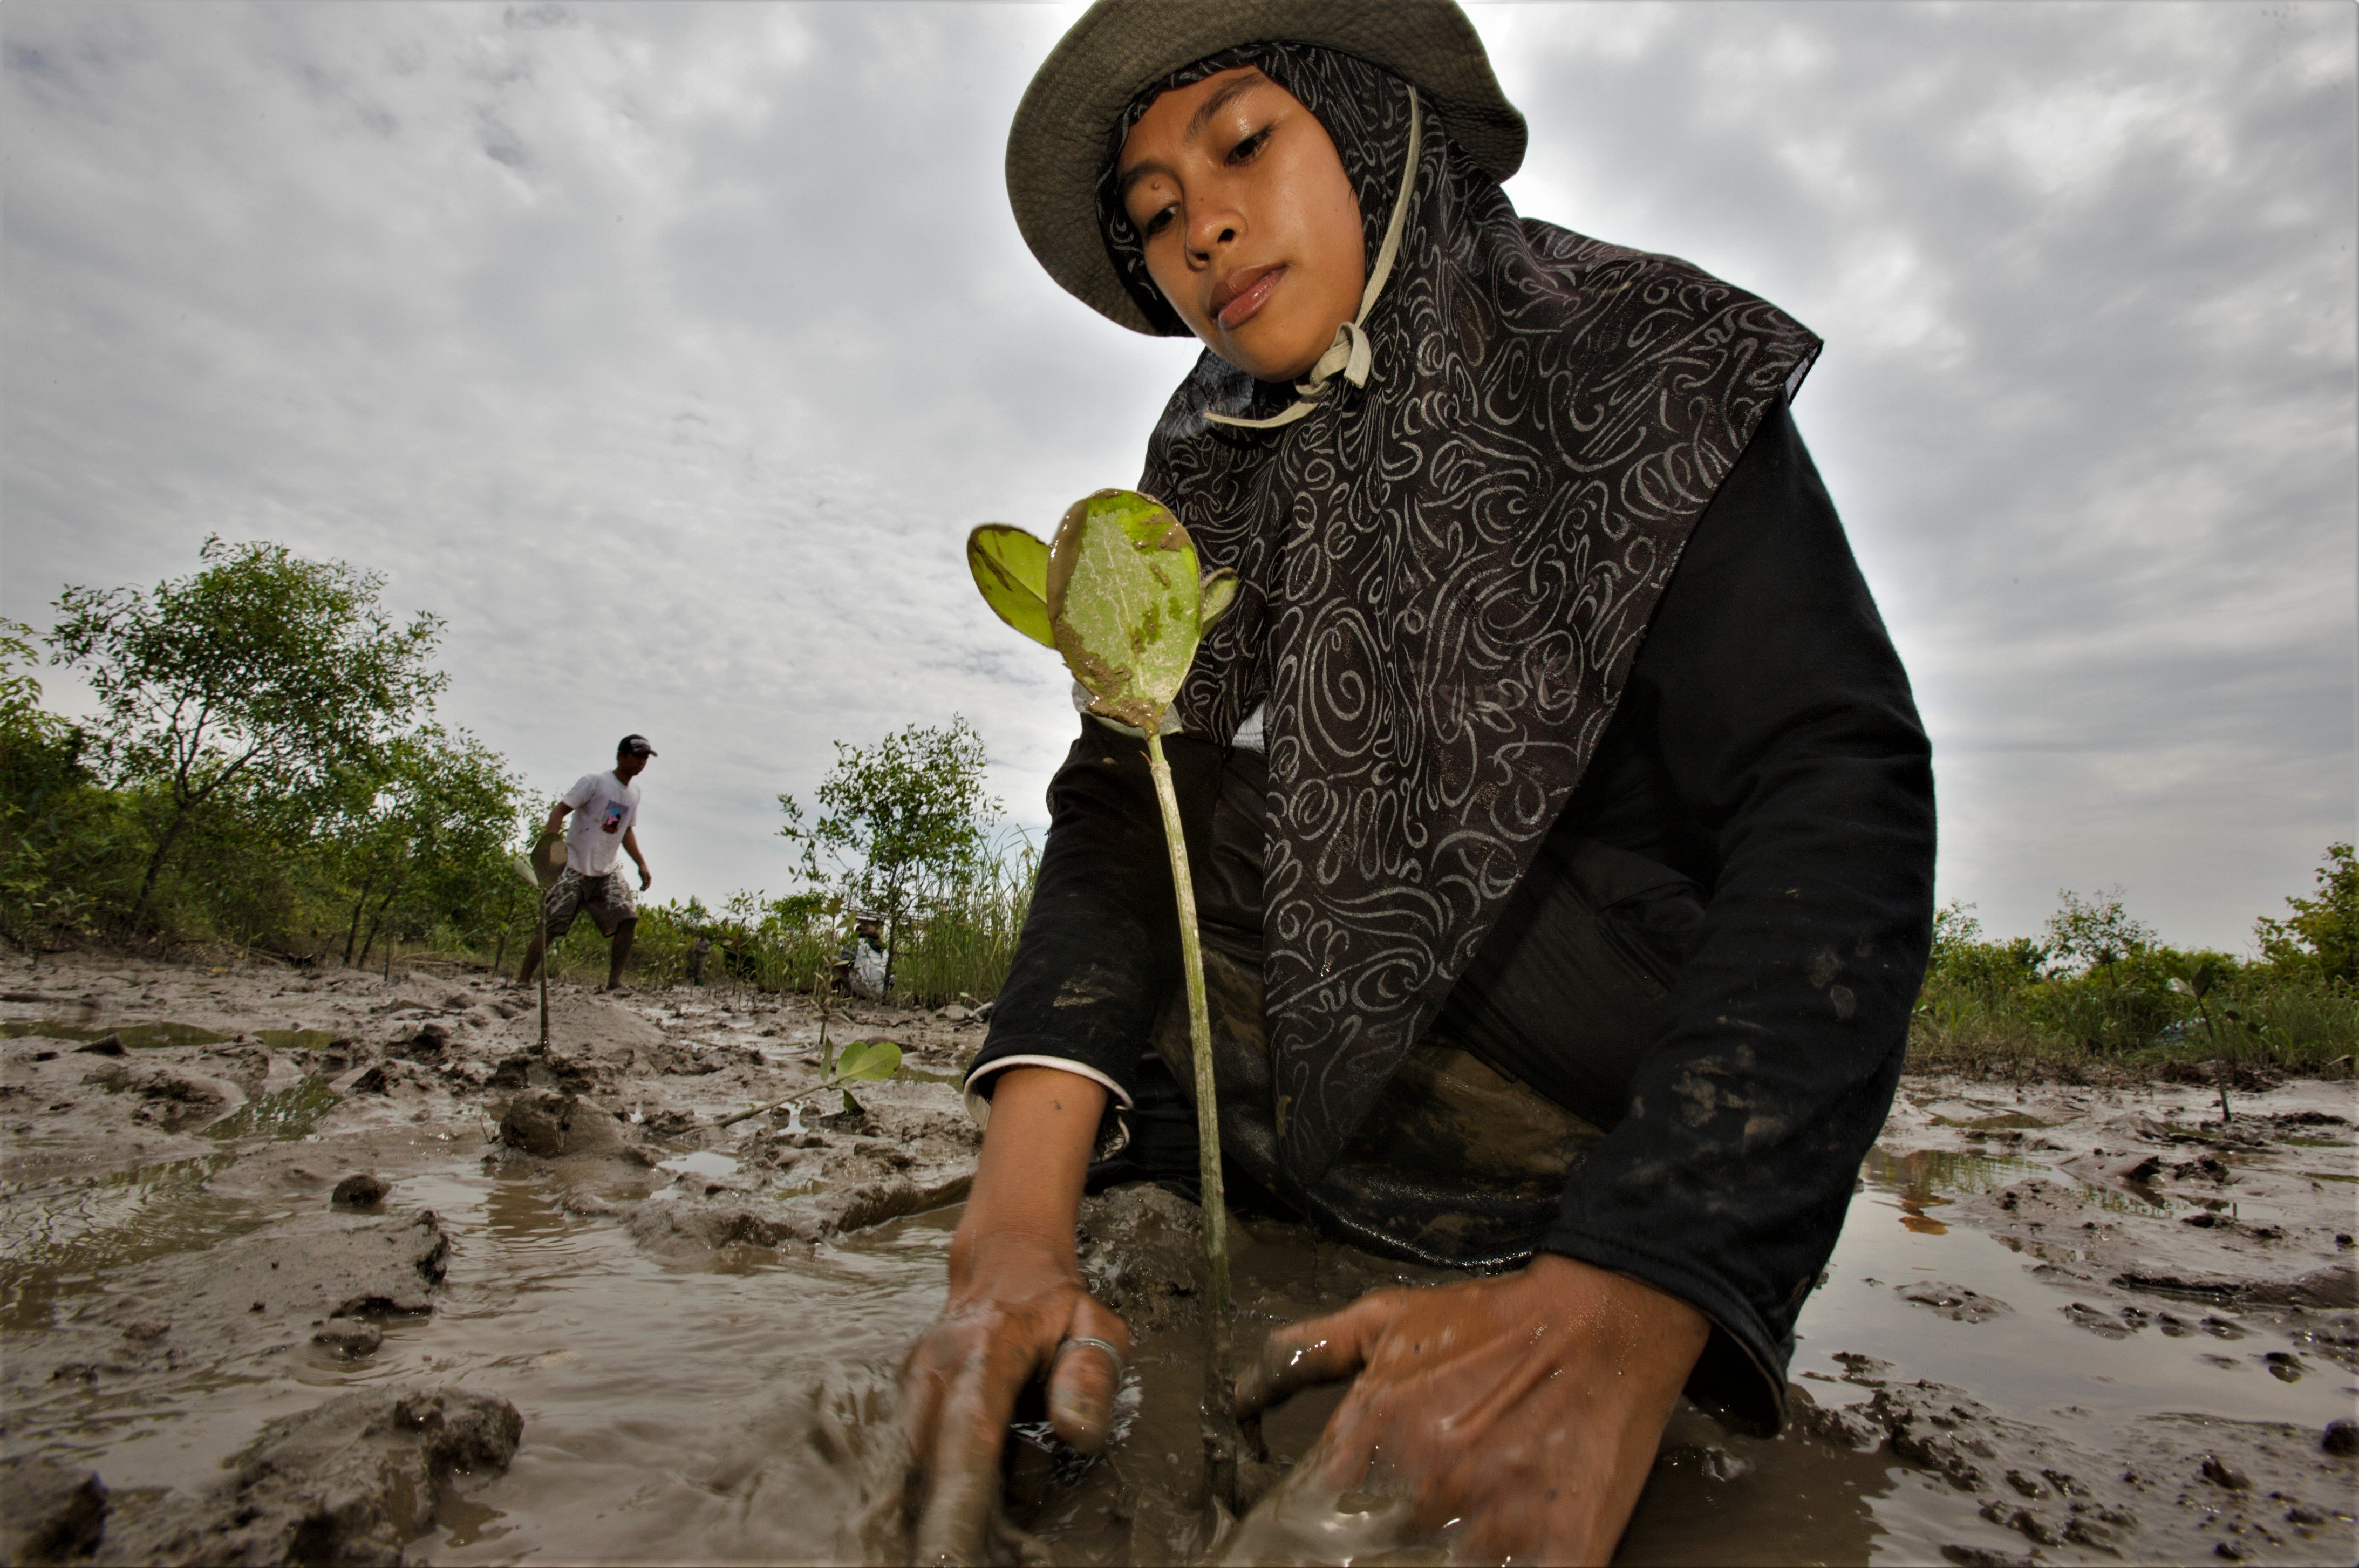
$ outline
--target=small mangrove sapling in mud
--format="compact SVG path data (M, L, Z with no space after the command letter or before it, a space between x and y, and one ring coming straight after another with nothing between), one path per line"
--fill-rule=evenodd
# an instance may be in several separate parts
M971 532L967 551L971 572L986 603L1007 625L1059 652L1090 698L1089 710L1143 735L1161 813L1177 899L1191 1044L1204 1245L1211 1278L1211 1411L1223 1410L1230 1347L1229 1265L1217 1105L1200 937L1181 818L1159 734L1203 636L1234 598L1237 580L1226 569L1200 574L1197 553L1186 529L1164 505L1136 491L1098 490L1068 508L1050 544L1010 525L986 524ZM1235 1452L1224 1439L1215 1446L1216 1467Z
M823 1069L821 1080L815 1087L817 1091L834 1089L842 1093L842 1109L845 1114L859 1115L864 1109L844 1085L854 1083L880 1082L891 1079L902 1064L902 1048L896 1042L881 1040L850 1043L832 1067ZM722 1118L717 1125L725 1127L799 1102L800 1094L766 1105L756 1106Z
M561 836L545 832L537 838L529 858L518 857L512 863L519 875L535 887L536 926L541 960L538 967L538 1043L544 1050L549 1045L549 978L550 956L548 953L546 896L561 876L566 865Z
M2224 1126L2233 1120L2228 1090L2234 1069L2233 1043L2239 1029L2257 1035L2261 1032L2259 1024L2246 1019L2236 1008L2223 1007L2221 1013L2232 1027L2224 1038L2207 999L2221 977L2221 970L2207 959L2183 968L2169 979L2169 989L2194 999L2215 1053L2215 1078Z

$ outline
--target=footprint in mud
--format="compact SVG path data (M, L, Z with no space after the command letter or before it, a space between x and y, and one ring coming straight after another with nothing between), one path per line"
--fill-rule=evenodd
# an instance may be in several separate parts
M2014 1310L2006 1302L1962 1286L1938 1281L1926 1281L1894 1287L1904 1301L1931 1309L1938 1316L1963 1323L1982 1323Z
M2303 1365L2298 1356L2287 1352L2272 1351L2258 1357L2272 1376L2280 1381L2289 1384L2300 1381L2303 1374Z
M2125 1314L2121 1318L2084 1303L2076 1301L2060 1310L2069 1323L2109 1339L2120 1340L2147 1326L2140 1317Z

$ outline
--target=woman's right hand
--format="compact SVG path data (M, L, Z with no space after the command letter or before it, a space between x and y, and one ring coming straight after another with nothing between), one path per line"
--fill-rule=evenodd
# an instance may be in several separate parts
M1121 1318L1091 1297L1082 1283L1070 1240L1061 1249L1043 1238L1002 1233L976 1237L962 1260L954 1243L951 1292L943 1313L912 1349L902 1369L902 1396L925 1501L915 1540L917 1563L960 1560L980 1541L1001 1489L1001 1453L1016 1398L1027 1383L1045 1375L1049 1422L1059 1438L1084 1453L1095 1453L1107 1440L1122 1368L1115 1356L1093 1345L1067 1343L1084 1338L1106 1341L1126 1360L1131 1338Z
M1046 1377L1050 1424L1060 1440L1091 1453L1106 1442L1130 1335L1121 1318L1089 1295L1081 1279L1074 1242L1078 1204L1106 1092L1093 1081L1054 1069L1023 1068L1002 1073L966 1214L951 1248L949 1297L941 1315L911 1349L901 1369L902 1407L922 1502L913 1546L919 1563L966 1560L978 1549L1001 1491L1001 1451L1017 1395L1035 1377ZM1079 1340L1101 1340L1115 1347L1108 1351Z

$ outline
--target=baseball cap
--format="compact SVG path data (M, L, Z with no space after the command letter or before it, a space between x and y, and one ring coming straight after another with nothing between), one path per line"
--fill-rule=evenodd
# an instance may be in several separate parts
M644 736L636 734L632 734L625 736L617 746L617 755L628 754L640 756L654 757L658 755Z

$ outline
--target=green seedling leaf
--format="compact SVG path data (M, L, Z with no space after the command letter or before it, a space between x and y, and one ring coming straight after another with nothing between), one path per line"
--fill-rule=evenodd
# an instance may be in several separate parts
M1046 601L1050 547L1023 529L1002 524L984 524L971 531L966 552L971 572L986 603L1007 625L1045 646L1056 647Z
M1050 552L1047 600L1055 643L1078 681L1092 693L1093 710L1155 733L1187 672L1202 633L1197 555L1186 530L1162 504L1135 492L1104 489L1077 503L1065 514Z
M882 1040L855 1042L845 1047L826 1082L831 1086L850 1083L888 1081L901 1065L902 1051L897 1043Z
M842 1093L842 1104L843 1113L853 1116L864 1115L864 1108L847 1089Z

